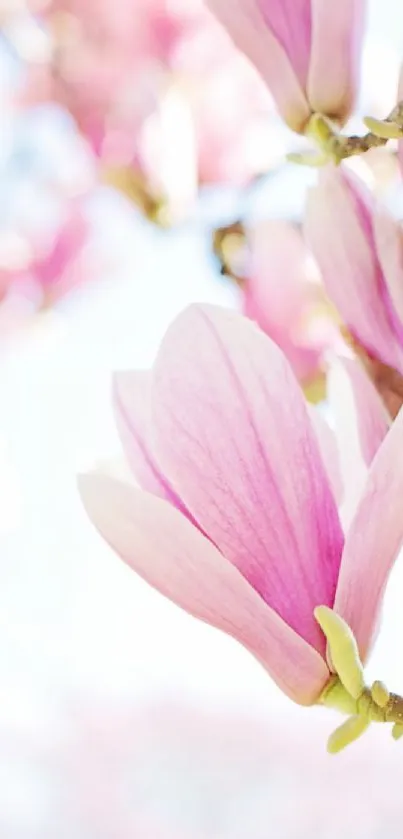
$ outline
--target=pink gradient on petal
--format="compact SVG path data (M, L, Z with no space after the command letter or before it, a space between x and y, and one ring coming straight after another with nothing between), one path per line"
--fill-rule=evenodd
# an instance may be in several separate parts
M334 343L336 330L332 321L319 311L324 305L324 293L320 284L310 273L309 255L301 234L291 223L283 221L268 221L255 226L249 234L250 258L246 271L248 276L242 288L244 314L256 322L275 342L283 351L300 381L307 381L320 370L322 353ZM312 327L322 319L323 328L317 336Z
M374 226L374 220L377 213L377 205L375 200L362 181L355 177L353 173L350 174L344 173L345 186L350 193L354 203L357 216L373 254L374 263L377 272L378 292L386 314L389 319L392 332L395 332L396 338L401 346L403 346L403 325L398 317L390 296L387 282L383 272L378 252L377 243Z
M285 51L292 66L302 86L306 86L310 59L312 28L311 15L311 0L257 0L257 4L268 27Z
M323 658L296 633L271 609L264 602L233 565L176 510L164 501L113 479L97 475L80 477L79 485L82 498L89 516L106 540L129 565L152 586L189 613L232 636L246 647L265 667L279 686L291 699L302 704L312 704L320 693L328 677L328 670Z
M297 131L303 130L310 116L310 109L300 79L291 64L286 52L267 23L267 8L264 15L259 0L233 0L231 4L224 0L207 0L207 5L225 27L238 48L242 50L257 68L270 90L281 114L290 127ZM280 31L284 34L282 26Z
M155 449L161 467L204 531L277 613L307 641L322 652L324 639L313 618L313 609L319 603L333 603L343 539L337 511L302 394L287 362L277 347L249 321L236 313L211 306L192 306L173 322L162 342L154 370L152 396Z
M113 398L115 417L122 445L130 466L137 481L142 488L168 501L185 515L193 521L192 517L159 468L152 453L150 442L150 403L151 371L127 371L115 373L113 385Z
M391 423L383 403L377 391L360 364L355 360L346 357L340 359L350 379L356 405L356 414L363 457L366 464L370 466L390 427Z
M366 0L340 0L339 4L324 0L239 0L229 3L224 0L208 0L208 5L221 21L237 45L251 60L262 75L272 93L281 114L290 127L297 131L303 131L310 113L317 111L344 123L350 112L356 95L366 8ZM299 95L295 83L301 88ZM304 109L302 96L307 104Z
M326 420L321 414L319 409L311 405L308 405L310 418L314 429L316 433L320 452L336 502L339 506L343 497L343 484L337 440L336 436Z
M312 8L312 44L308 83L308 96L312 110L330 116L334 115L342 120L348 116L352 109L355 101L358 87L361 61L361 51L364 34L367 6L367 0L340 0L329 2L325 0L310 0Z
M304 227L307 241L319 265L327 291L353 335L371 353L390 366L403 370L403 328L392 308L373 237L371 196L357 179L341 168L329 167L320 173L318 185L311 190L308 196Z
M349 624L356 637L362 660L366 659L371 645L387 580L403 542L403 519L401 505L403 494L403 411L401 411L387 435L372 464L363 495L347 536L340 569L334 608Z
M403 229L401 223L394 219L385 208L379 207L373 215L373 235L380 263L385 279L389 295L400 324L403 324Z

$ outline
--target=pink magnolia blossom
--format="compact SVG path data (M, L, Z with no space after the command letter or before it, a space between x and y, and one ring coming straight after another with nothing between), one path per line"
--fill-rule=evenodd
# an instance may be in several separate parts
M323 358L325 351L340 342L338 331L325 298L321 282L299 231L291 223L279 221L268 221L254 227L249 233L250 259L246 268L247 279L242 286L243 312L257 323L277 344L285 354L299 380L306 383L313 379L323 369Z
M318 112L343 123L350 113L355 98L366 9L366 0L341 0L337 3L326 0L238 0L206 0L208 6L225 26L235 43L249 58L259 71L271 91L281 115L291 128L299 132L304 130L311 114Z
M144 579L191 614L232 635L256 656L280 687L293 701L308 705L317 701L329 678L325 638L312 614L319 603L335 609L353 630L363 662L368 654L386 581L403 538L403 518L397 501L403 490L403 470L400 452L403 439L403 413L399 416L374 459L352 524L345 539L336 505L303 396L283 354L254 324L236 313L208 306L192 306L178 317L165 336L152 371L120 374L115 381L115 404L122 441L131 466L142 490L101 475L83 476L80 486L85 506L95 525L117 552Z
M319 266L327 291L352 335L368 354L402 374L403 370L403 230L382 206L376 203L366 186L355 176L342 168L329 167L320 174L318 185L311 190L308 198L305 221L306 238Z

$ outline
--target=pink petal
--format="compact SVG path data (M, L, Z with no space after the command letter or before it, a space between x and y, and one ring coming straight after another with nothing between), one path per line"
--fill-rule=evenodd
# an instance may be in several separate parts
M88 514L105 539L136 572L165 596L194 616L220 629L235 638L254 654L285 693L299 704L310 704L314 702L328 678L328 671L323 659L269 608L233 566L176 510L162 500L110 478L92 475L80 477L79 487Z
M359 363L351 358L341 358L333 359L328 371L328 400L334 421L344 490L340 513L344 528L348 528L355 513L366 484L368 468L388 431L390 423L382 402L371 382Z
M181 500L172 488L158 466L152 453L148 434L150 422L150 394L151 372L138 370L115 373L113 388L113 397L117 427L125 454L135 477L141 487L168 501L176 507L187 516L191 518Z
M384 274L391 299L400 322L403 323L403 231L400 223L395 220L386 209L380 208L373 216L373 231L380 263Z
M246 293L257 315L256 320L266 332L264 324L266 322L268 332L275 327L290 332L301 318L307 303L307 274L306 269L308 254L300 232L289 222L276 220L264 222L256 225L249 234L251 257L248 269L248 282L246 288Z
M330 0L312 0L312 44L308 85L308 97L312 110L345 121L352 109L357 91L367 4L365 0Z
M321 415L319 410L311 405L308 406L311 422L316 433L319 449L333 494L338 505L340 504L343 496L343 483L336 435L327 422Z
M204 531L277 613L306 640L318 649L323 651L323 637L313 618L313 609L318 603L331 604L335 591L343 539L337 511L302 395L289 366L279 349L253 324L238 314L211 306L192 306L176 319L163 340L154 370L153 395L156 453L171 482Z
M267 4L266 14L263 13L263 0L207 0L207 5L225 27L238 48L243 51L256 67L267 84L281 114L290 127L297 131L303 131L310 115L310 109L303 90L304 79L299 78L289 59L285 50L267 23ZM285 34L285 25L281 26L278 18L279 31ZM280 7L279 1L276 6Z
M347 529L356 511L368 474L368 468L364 461L358 424L356 403L350 377L340 359L335 359L330 366L327 378L328 400L329 406L334 423L337 440L343 486L343 496L339 512L345 530Z
M372 464L368 477L364 495L361 501L348 534L343 555L334 607L350 626L356 637L361 656L364 661L369 650L388 577L403 541L403 520L402 509L403 487L403 411L401 411L391 428Z
M356 407L356 419L363 458L369 467L390 428L391 423L378 392L361 366L357 361L346 357L340 360L350 380Z
M311 0L257 0L257 5L267 26L284 50L301 84L305 87L307 82L309 66L311 45Z
M361 227L373 252L377 270L378 292L381 304L389 321L391 334L396 338L400 348L403 344L403 326L398 317L391 298L387 281L383 272L378 251L378 245L375 234L375 219L382 210L362 181L351 173L349 177L345 172L345 185L354 204Z
M362 189L356 188L358 180L344 174L342 169L329 166L320 173L318 186L312 189L308 197L305 221L305 231L308 242L321 270L326 288L331 299L337 307L343 319L362 345L374 355L390 366L403 368L403 353L395 334L394 325L391 321L390 312L386 305L385 294L386 286L372 238L372 229L365 199L369 198Z
M309 335L307 326L309 315L317 304L318 298L318 288L310 280L307 268L308 264L308 253L300 232L291 223L284 221L267 221L255 226L250 233L249 238L251 257L247 272L248 277L243 289L243 313L255 321L275 342L285 354L299 380L306 380L313 376L318 370L322 346Z

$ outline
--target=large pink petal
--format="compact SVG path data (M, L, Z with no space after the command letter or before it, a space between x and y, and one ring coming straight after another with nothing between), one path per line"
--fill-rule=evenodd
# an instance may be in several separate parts
M130 466L137 481L142 488L167 500L187 516L191 517L181 500L172 488L155 461L151 448L149 438L150 414L150 393L151 371L139 370L137 371L124 371L115 374L113 386L113 399L117 426L123 447Z
M403 541L403 519L402 510L403 488L403 411L401 411L387 435L373 462L367 481L365 492L352 523L344 549L335 601L335 609L349 624L355 635L363 661L369 650L388 577Z
M328 670L322 657L286 625L263 601L233 566L179 512L163 501L118 481L102 476L88 475L80 478L80 491L88 514L102 535L124 560L145 580L192 615L220 629L237 639L258 658L284 692L297 703L310 704L314 702L328 678Z
M361 50L367 6L366 0L339 0L335 2L327 0L312 0L312 43L308 84L308 98L313 110L345 121L352 109L356 95L361 58Z
M317 186L311 190L308 197L305 220L305 235L321 270L328 294L337 307L343 319L362 345L374 355L390 366L397 368L403 367L403 350L396 337L390 311L387 306L386 284L380 267L372 235L372 229L364 189L358 189L357 180L347 176L341 169L329 166L321 172Z
M154 371L152 399L156 434L156 454L171 482L204 531L249 581L271 607L313 646L323 650L323 637L313 618L313 610L318 603L331 603L334 596L342 546L342 535L337 511L302 394L283 354L255 325L236 313L211 306L192 306L181 315L169 329L162 343Z
M285 50L267 23L267 16L263 12L263 0L207 0L207 5L225 27L238 48L243 51L256 67L267 84L285 121L296 131L303 131L310 115L310 109L303 90L304 80L299 78L293 68ZM280 31L285 31L284 25Z

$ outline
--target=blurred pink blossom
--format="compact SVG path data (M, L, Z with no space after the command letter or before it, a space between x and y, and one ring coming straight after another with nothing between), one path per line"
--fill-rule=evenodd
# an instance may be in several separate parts
M23 227L19 230L4 230L0 239L0 273L1 287L0 310L0 330L3 337L7 334L24 325L37 312L53 305L76 288L100 276L102 262L96 260L90 247L92 231L84 200L79 197L74 199L65 200L61 208L61 218L53 229L47 227L34 232Z
M324 367L324 353L341 342L337 327L324 294L320 279L301 234L291 223L279 221L267 221L253 227L248 234L250 255L246 280L242 285L243 313L252 319L275 341L285 354L299 380L306 383L313 379Z
M89 265L85 266L84 261L86 248L90 239L91 229L88 217L80 200L66 203L64 217L54 236L49 242L45 253L38 255L31 265L31 271L35 282L40 286L45 304L49 305L81 283L89 281L90 277L88 273Z
M87 511L100 532L126 562L148 582L188 612L235 637L258 658L284 692L299 704L315 703L330 675L325 659L325 639L314 618L314 608L320 604L335 608L355 634L362 661L367 658L385 585L403 538L403 520L396 502L403 489L403 468L398 453L402 444L403 413L398 417L376 455L346 540L303 395L281 350L248 320L233 312L207 306L193 306L180 315L166 334L151 373L125 373L116 378L117 409L122 440L133 472L145 491L96 474L80 478L81 492Z
M284 119L293 130L303 132L312 112L317 112L343 123L349 115L355 100L366 9L366 0L340 0L336 3L324 0L236 0L230 3L225 0L206 0L208 6L225 26L236 44L250 59L257 68L266 82Z
M199 182L227 182L241 184L268 168L279 151L270 130L271 100L258 76L198 0L183 4L183 0L121 3L112 12L106 3L85 5L69 0L47 3L42 13L54 45L50 61L31 67L25 101L52 100L61 103L74 117L80 130L88 140L108 181L116 185L141 204L146 214L158 216L159 204L168 205L173 221L181 217L194 199Z

